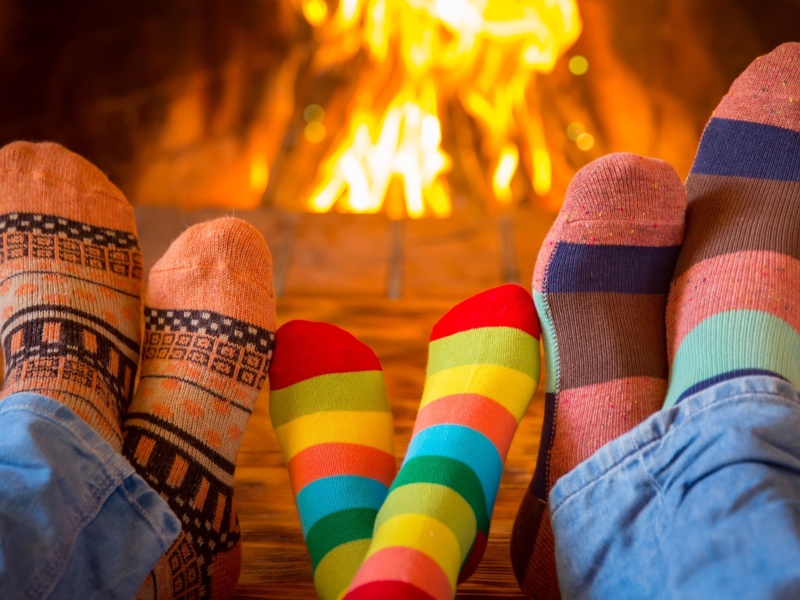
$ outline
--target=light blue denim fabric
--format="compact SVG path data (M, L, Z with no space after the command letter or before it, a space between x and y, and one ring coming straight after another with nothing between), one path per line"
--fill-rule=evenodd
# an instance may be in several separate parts
M662 411L603 448L559 480L550 493L551 519L556 542L556 559L563 598L646 599L650 598L709 599L800 598L800 404L797 390L783 380L767 376L748 376L720 383L686 399L670 410Z
M0 402L0 599L36 598L131 599L147 575L180 532L180 523L165 501L138 476L131 465L71 410L45 396L24 393L12 395Z

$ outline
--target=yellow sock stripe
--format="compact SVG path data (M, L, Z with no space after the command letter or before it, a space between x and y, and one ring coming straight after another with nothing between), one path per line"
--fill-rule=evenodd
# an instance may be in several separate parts
M451 590L455 590L458 574L461 564L460 556L461 552L459 541L450 529L438 520L424 515L408 514L401 514L383 522L380 528L376 528L372 543L367 558L386 548L397 547L405 547L414 549L428 556L438 564L446 574L451 585Z
M458 540L461 550L461 562L465 559L474 541L477 531L477 523L472 508L462 496L448 486L428 483L405 484L391 491L380 510L375 523L376 530L389 520L399 515L411 513L430 517L447 526Z
M394 456L393 437L393 422L391 413L362 411L331 411L302 416L274 429L286 461L290 460L301 451L317 444L337 442L358 444L375 448Z
M361 539L345 543L328 552L318 565L313 577L316 591L322 600L334 600L343 595L364 560L371 543L371 539Z
M427 378L420 406L420 410L428 404L442 397L455 394L467 393L483 395L504 406L519 422L527 409L538 382L538 364L533 374L524 373L514 369L496 365L463 365L435 373Z

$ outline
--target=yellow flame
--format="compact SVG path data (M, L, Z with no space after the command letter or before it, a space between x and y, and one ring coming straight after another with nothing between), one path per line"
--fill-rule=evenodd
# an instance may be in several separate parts
M475 122L479 132L483 166L493 168L486 176L499 203L508 205L514 200L510 185L520 165L521 149L530 160L524 164L536 195L548 195L551 185L551 163L540 115L529 107L536 73L549 71L580 34L581 22L575 0L343 0L320 7L321 0L298 0L309 23L317 28L320 56L333 57L338 64L351 60L362 47L370 59L357 85L342 128L331 140L330 149L318 172L309 203L310 210L325 211L335 207L346 211L375 212L384 207L386 196L401 188L408 216L446 216L452 209L446 178L452 161L442 147L441 106L458 101Z
M266 190L269 180L269 167L265 156L261 155L252 157L250 169L250 188L254 195L261 195Z

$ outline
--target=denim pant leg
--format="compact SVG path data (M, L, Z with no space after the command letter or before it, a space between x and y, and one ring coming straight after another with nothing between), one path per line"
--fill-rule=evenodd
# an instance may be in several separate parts
M785 381L764 375L728 380L690 397L671 409L657 413L625 435L608 444L561 479L551 491L550 502L560 586L564 598L678 598L682 599L743 598L800 598L800 404L797 391Z
M0 402L0 598L132 598L147 575L180 532L180 523L163 499L136 474L130 464L73 412L59 403L40 395L21 393L12 395Z

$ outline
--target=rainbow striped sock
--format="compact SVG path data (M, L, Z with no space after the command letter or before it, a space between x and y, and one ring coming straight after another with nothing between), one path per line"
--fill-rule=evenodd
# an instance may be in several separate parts
M484 292L454 307L434 326L431 337L426 383L412 439L405 460L377 517L372 545L346 596L347 600L374 599L448 599L454 597L459 571L464 579L476 568L486 546L490 521L507 451L518 424L527 409L539 378L539 329L532 298L521 286L507 285Z
M304 537L311 557L314 583L320 599L333 600L341 596L364 559L370 543L376 516L396 472L393 442L393 423L379 360L369 348L348 333L330 324L304 321L292 321L278 328L270 373L270 412L272 423L287 463Z
M686 238L675 271L667 309L667 334L671 367L666 407L718 382L746 374L776 374L800 388L800 149L800 43L787 43L753 62L731 87L706 126L697 155L686 184L689 197Z

